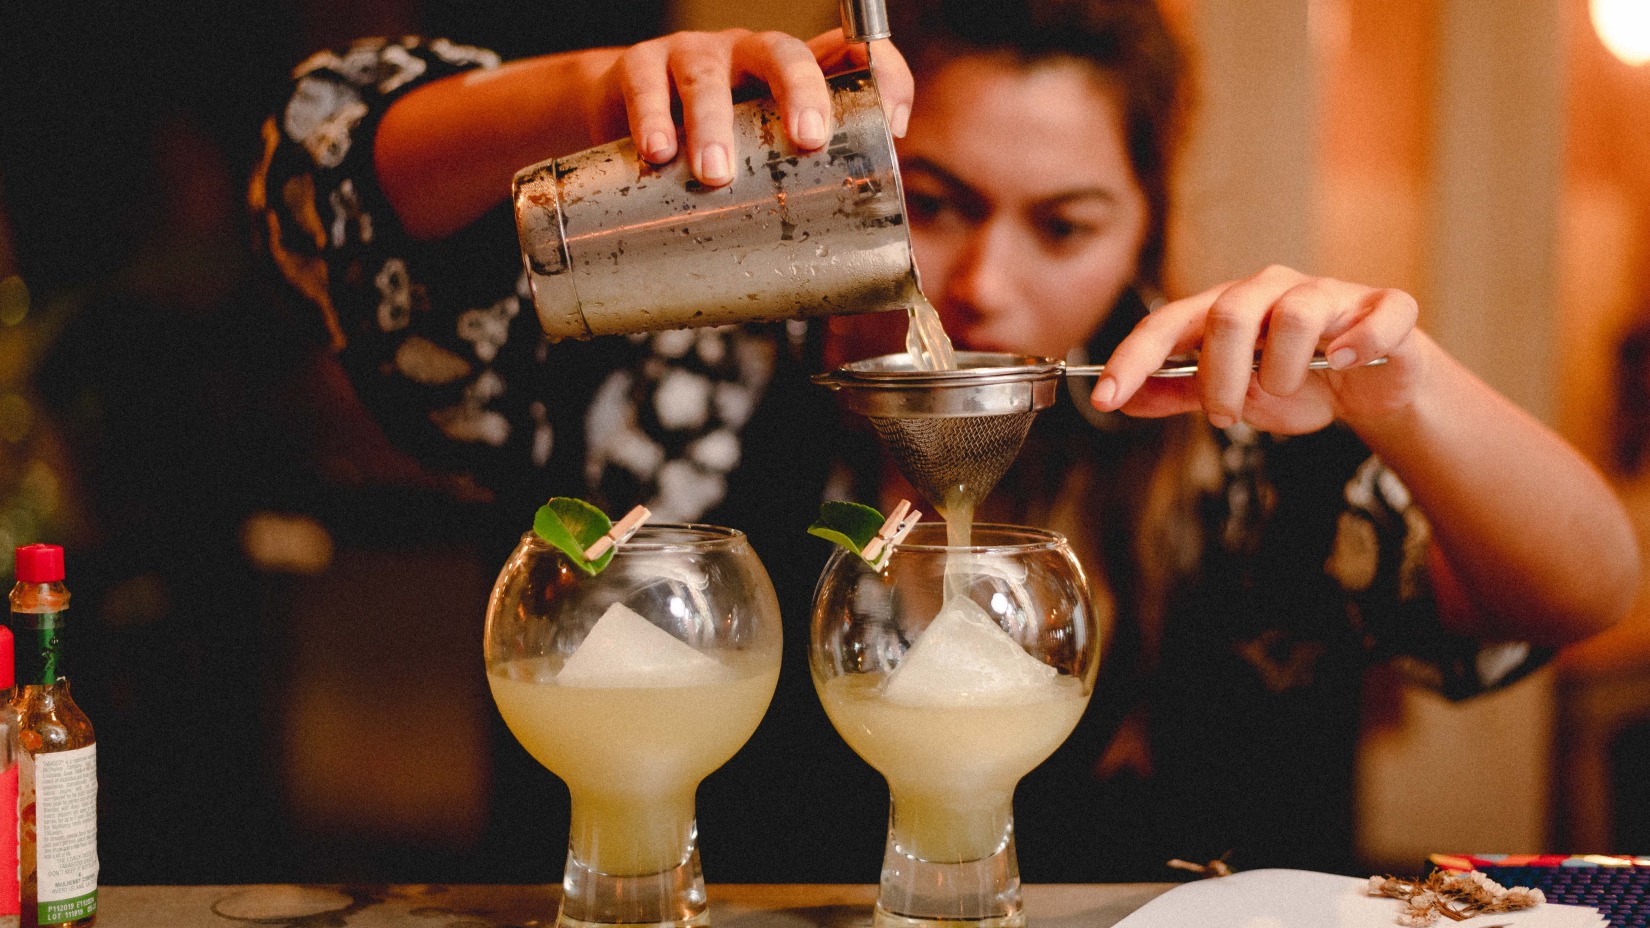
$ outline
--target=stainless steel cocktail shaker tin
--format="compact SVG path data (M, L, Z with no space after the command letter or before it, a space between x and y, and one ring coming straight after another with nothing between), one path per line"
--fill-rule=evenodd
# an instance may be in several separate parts
M647 163L628 138L525 168L514 177L513 194L519 238L538 316L545 332L554 339L876 311L907 307L918 288L892 140L870 71L856 71L830 78L834 133L827 147L810 153L795 149L770 98L736 106L735 180L715 189L696 182L682 156L660 166Z

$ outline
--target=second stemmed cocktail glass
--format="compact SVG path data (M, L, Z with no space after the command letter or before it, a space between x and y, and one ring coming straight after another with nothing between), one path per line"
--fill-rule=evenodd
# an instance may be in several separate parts
M534 533L525 534L498 577L486 611L485 654L492 695L508 726L530 753L566 783L571 795L571 830L558 925L569 928L616 925L697 928L709 922L695 826L695 792L700 781L731 758L754 732L772 697L780 665L781 629L777 602L770 580L742 532L697 524L645 526L618 549L601 573L592 576Z
M975 525L970 546L949 547L944 524L924 523L896 548L880 571L846 549L834 551L818 583L811 626L810 665L816 688L832 722L848 744L886 778L892 795L889 828L874 922L886 928L965 924L989 928L1023 926L1012 816L1012 794L1019 779L1049 756L1071 733L1087 705L1098 666L1099 636L1082 571L1061 535L1053 532L1012 526Z

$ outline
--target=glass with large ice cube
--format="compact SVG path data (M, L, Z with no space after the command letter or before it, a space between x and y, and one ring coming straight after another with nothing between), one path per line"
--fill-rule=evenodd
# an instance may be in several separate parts
M695 793L701 780L732 757L753 733L773 694L781 658L781 628L777 601L767 573L741 531L702 525L648 525L616 550L607 568L592 577L534 533L525 534L499 575L488 604L484 646L490 688L506 724L529 752L568 785L571 799L571 829L558 924L570 928L624 924L696 928L709 923L695 824Z
M975 525L969 547L951 547L942 523L919 524L879 571L845 548L833 552L817 585L811 626L810 665L815 685L829 717L847 743L887 779L891 795L890 821L874 921L884 928L968 924L991 928L1023 926L1012 812L1012 794L1019 779L1049 756L1070 734L1087 705L1098 669L1100 636L1082 570L1059 533L1015 526Z

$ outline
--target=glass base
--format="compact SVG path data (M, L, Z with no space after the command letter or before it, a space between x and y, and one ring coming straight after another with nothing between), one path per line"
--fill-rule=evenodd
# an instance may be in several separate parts
M873 928L1024 928L1026 921L1021 906L1021 887L1011 824L994 854L978 860L956 863L940 863L924 860L900 848L891 829L888 836L878 896L873 917Z
M1013 915L990 918L972 919L940 918L917 918L888 912L879 905L874 908L872 923L873 928L1025 928L1027 923L1023 912L1018 912Z
M616 875L603 873L584 865L570 850L563 881L563 896L557 919L558 928L611 928L616 925L631 928L704 928L710 924L707 899L696 841L680 865L668 870L646 875Z

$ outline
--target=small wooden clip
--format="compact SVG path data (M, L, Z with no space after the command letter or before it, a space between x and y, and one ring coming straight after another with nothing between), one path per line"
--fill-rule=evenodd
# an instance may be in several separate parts
M875 535L866 545L862 551L862 556L866 561L874 564L880 554L901 542L910 532L920 520L922 513L914 509L909 501L902 499Z
M643 506L638 505L612 526L608 532L590 545L583 553L585 560L592 561L600 557L611 548L628 540L651 515L650 510Z

